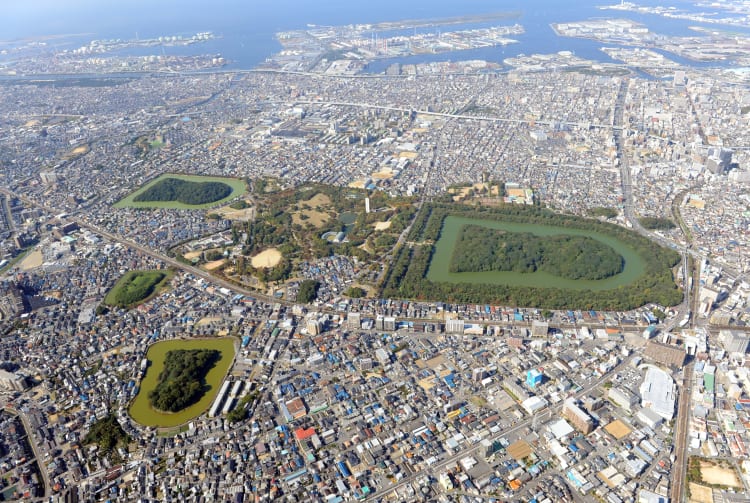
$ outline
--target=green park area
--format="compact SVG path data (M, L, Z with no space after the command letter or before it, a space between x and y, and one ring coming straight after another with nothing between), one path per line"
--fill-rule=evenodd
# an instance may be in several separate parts
M198 416L210 407L233 360L235 352L234 340L230 338L218 338L214 339L181 339L159 342L151 346L147 353L148 367L145 376L141 382L138 394L131 404L129 411L132 418L143 426L164 427L174 427L185 423Z
M166 174L153 180L114 204L114 208L157 208L180 209L202 209L223 203L242 195L246 192L246 185L245 181L233 178L190 175Z
M173 275L173 271L169 270L134 270L128 272L121 277L105 297L103 303L108 306L113 306L130 309L156 296L167 284Z
M356 257L360 267L378 271L382 268L382 263L411 221L416 211L413 197L390 197L385 191L370 192L352 187L339 187L312 183L297 187L286 187L272 179L255 179L253 183L253 218L244 218L234 221L231 228L232 244L223 248L199 248L185 242L171 250L180 259L192 263L222 259L225 253L232 255L231 267L220 267L215 271L233 281L257 288L284 282L296 276L300 265L316 259L337 255ZM313 288L311 284L304 284L299 297L300 302L307 302L315 298L317 287ZM366 290L353 290L352 293L366 295ZM238 202L237 208L243 210L247 203Z
M679 262L679 255L627 229L595 220L560 214L542 208L511 205L493 208L436 203L424 207L415 219L407 244L399 250L385 280L382 296L389 298L406 298L558 309L628 310L653 302L663 305L676 305L683 298L674 281L671 269Z

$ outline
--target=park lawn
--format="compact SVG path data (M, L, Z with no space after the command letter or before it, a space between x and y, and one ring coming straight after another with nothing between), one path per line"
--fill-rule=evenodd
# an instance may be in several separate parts
M114 208L154 208L177 209L204 209L225 203L237 197L245 194L248 189L244 180L234 178L193 175L169 174L164 174L154 179L128 195L113 205ZM176 201L150 201L136 202L134 199L140 194L161 181L169 178L178 179L193 182L219 182L230 186L232 190L228 196L219 200L209 203L198 205L192 205L186 204Z

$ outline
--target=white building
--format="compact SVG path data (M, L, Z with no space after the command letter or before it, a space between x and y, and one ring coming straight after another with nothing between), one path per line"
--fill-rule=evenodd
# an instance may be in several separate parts
M676 398L675 389L675 384L672 378L666 371L654 366L647 366L646 374L643 382L640 387L641 403L642 407L648 408L666 420L670 420L674 417L675 403Z

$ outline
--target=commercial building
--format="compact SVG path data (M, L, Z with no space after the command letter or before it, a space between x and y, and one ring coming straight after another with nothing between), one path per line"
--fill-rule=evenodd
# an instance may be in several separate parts
M521 403L522 407L526 410L529 415L532 415L548 406L548 401L542 397L534 396L525 400Z
M294 419L298 419L303 417L307 415L307 408L304 402L301 397L297 397L291 400L290 400L285 403L286 408L290 415Z
M649 366L647 370L643 382L640 387L641 403L644 408L648 408L666 420L670 420L674 417L675 402L676 398L675 391L675 383L669 374L663 370L653 366Z
M649 340L644 351L644 356L660 364L665 365L671 368L681 368L684 364L686 353L682 348Z
M549 327L549 323L544 321L532 321L531 336L534 337L546 337L548 333Z

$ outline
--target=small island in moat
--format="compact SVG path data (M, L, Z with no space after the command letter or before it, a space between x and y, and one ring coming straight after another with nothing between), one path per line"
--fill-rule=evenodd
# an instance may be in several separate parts
M172 412L177 412L199 401L209 388L206 382L206 375L221 357L221 352L211 349L192 349L190 350L172 350L167 353L164 360L164 367L159 376L157 385L148 395L151 406L158 410Z

